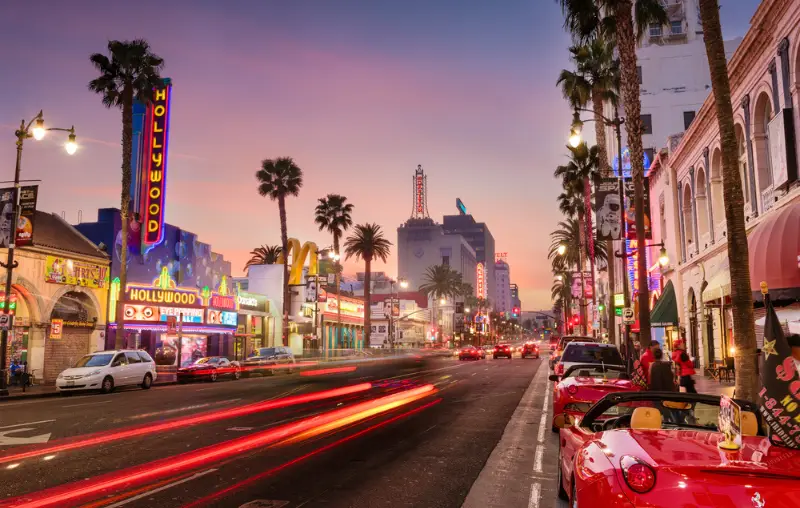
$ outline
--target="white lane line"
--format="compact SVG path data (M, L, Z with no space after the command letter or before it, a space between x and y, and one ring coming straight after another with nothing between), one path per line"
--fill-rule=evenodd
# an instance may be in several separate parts
M138 495L110 505L106 506L106 508L114 508L125 505L131 502L141 499L170 488L190 481L216 471L218 469L210 469L205 471L197 473L191 476L178 481L167 484L155 489L147 491Z
M545 412L541 416L537 437L537 440L540 444L544 442L545 435L545 431L547 424L547 420L548 416Z
M528 508L539 508L541 499L541 484L537 482L532 484L531 493L528 505Z
M544 451L544 445L537 445L535 453L534 468L534 472L538 473L542 473L542 467Z
M10 428L23 426L28 425L35 425L43 423L53 422L56 420L54 419L49 419L51 420L46 420L31 422L22 423L0 427L0 429L6 429Z
M477 372L473 373L470 375L473 376L477 375Z
M104 404L112 402L111 400L105 400L107 401L92 402L88 403L84 403L71 405L61 406L61 408L68 408L84 406L93 405Z
M45 398L39 398L35 400L22 401L18 402L4 402L0 403L0 407L16 406L23 405L27 405L43 403L52 403L52 398L49 397ZM73 397L73 400L81 398L87 398L96 396L94 395L83 395L85 396Z

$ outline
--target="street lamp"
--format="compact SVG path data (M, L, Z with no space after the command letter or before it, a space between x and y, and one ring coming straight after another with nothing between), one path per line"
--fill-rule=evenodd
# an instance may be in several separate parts
M569 139L569 143L572 148L577 148L581 144L582 140L581 132L582 132L583 123L579 116L578 110L574 110L573 119Z
M662 245L660 249L658 261L661 267L662 266L663 267L668 265L670 261L669 257L665 248L662 243Z
M7 259L6 263L0 262L0 266L6 268L5 293L3 303L3 312L9 315L8 327L3 329L0 335L0 396L7 396L8 394L5 370L8 339L8 332L13 326L13 317L10 313L10 301L14 268L19 264L14 260L16 236L16 226L18 222L18 212L17 203L19 196L22 151L26 139L42 140L48 131L61 131L69 133L68 140L65 146L67 153L71 155L75 153L77 148L74 126L68 129L62 128L46 128L42 110L33 119L26 123L24 118L15 132L16 139L16 158L14 184L15 195L11 201L10 215L12 219L9 226L9 240Z
M567 247L566 244L562 243L560 243L557 249L557 253L559 256L563 256L566 252L567 251Z
M446 298L442 297L439 301L440 305L445 305L447 302Z

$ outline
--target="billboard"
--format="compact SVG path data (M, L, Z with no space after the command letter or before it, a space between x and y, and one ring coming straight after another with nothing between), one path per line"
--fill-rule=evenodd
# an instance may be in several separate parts
M598 178L595 183L595 205L596 223L598 240L602 241L613 240L620 240L622 237L622 206L620 194L620 180L616 178Z
M142 203L143 231L143 243L148 246L158 244L163 240L164 230L164 210L166 186L169 124L169 117L171 106L171 82L168 81L163 88L155 90L153 100L147 110L145 122L144 149L145 158L143 156L144 171Z
M21 186L16 218L15 247L32 245L33 241L35 214L38 191L38 186ZM8 247L10 243L12 226L15 219L12 215L15 197L14 186L0 189L0 230L0 247Z
M626 226L627 238L632 239L636 238L635 210L634 207L634 183L632 178L624 178L624 189L625 205L624 218ZM650 207L649 178L645 176L643 184L644 221L645 227L645 239L652 239Z
M45 259L44 276L45 282L56 284L75 285L84 287L99 288L106 288L109 282L109 267L77 260L48 255Z

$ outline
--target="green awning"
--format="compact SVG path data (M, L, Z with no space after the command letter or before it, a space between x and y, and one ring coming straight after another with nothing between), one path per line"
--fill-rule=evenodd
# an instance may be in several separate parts
M661 295L651 313L651 327L660 327L677 326L678 322L677 299L672 281L668 281Z

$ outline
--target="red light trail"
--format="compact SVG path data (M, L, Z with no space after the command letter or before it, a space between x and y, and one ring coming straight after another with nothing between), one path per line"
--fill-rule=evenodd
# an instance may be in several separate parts
M339 373L344 373L351 372L355 371L358 367L353 366L349 367L344 367L304 371L299 374L307 377L312 376L320 376Z

